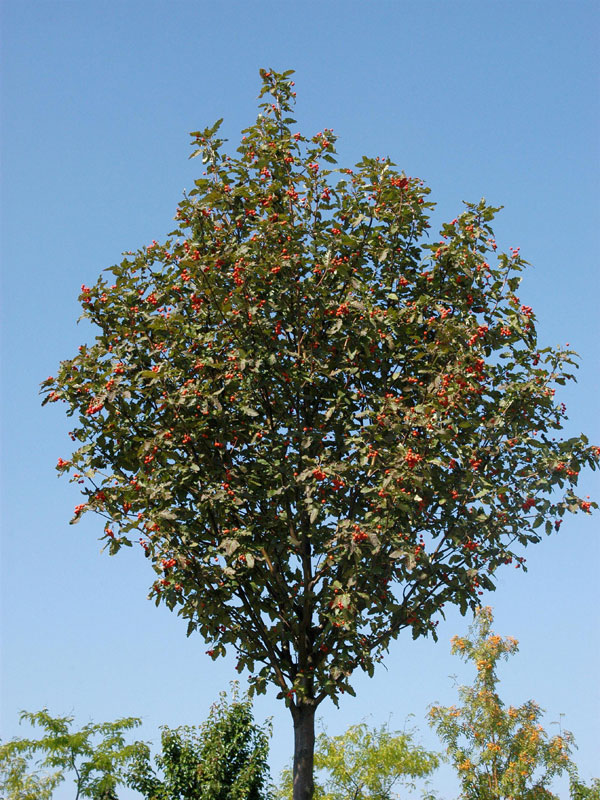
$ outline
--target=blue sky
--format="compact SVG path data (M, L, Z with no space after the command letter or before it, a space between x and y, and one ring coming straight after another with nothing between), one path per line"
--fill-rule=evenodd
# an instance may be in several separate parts
M583 356L577 384L560 391L570 414L568 431L598 441L598 352L599 94L600 9L596 2L543 0L492 2L428 0L208 2L135 0L4 0L2 7L2 637L1 736L18 735L18 710L47 707L55 714L74 713L80 723L137 714L145 720L140 736L156 740L158 725L196 724L235 674L231 660L212 663L200 638L185 639L184 623L145 599L152 575L138 552L100 556L101 521L87 518L74 528L66 524L79 497L71 484L57 479L54 464L69 454L68 423L57 406L40 409L37 385L90 334L77 324L79 287L119 260L121 254L167 234L182 190L190 187L201 165L188 159L188 133L225 117L223 128L234 149L240 130L255 119L260 66L296 70L298 128L311 134L326 127L336 130L341 165L350 166L364 154L390 156L406 173L426 180L438 205L435 221L453 219L464 200L485 199L505 207L496 224L497 239L503 250L515 245L532 265L519 296L537 312L541 342L552 345L568 343ZM483 599L495 608L497 632L520 639L520 653L502 669L502 695L513 705L533 697L547 711L546 722L559 721L576 735L580 772L589 779L600 762L598 517L567 518L559 534L528 550L528 575L508 567L495 594ZM467 620L450 613L437 643L399 639L373 679L357 678L358 697L320 710L330 734L366 717L376 725L390 718L400 728L411 713L426 745L438 746L424 719L428 703L457 701L451 674L468 683L472 674L448 653L450 636L466 631ZM291 755L291 719L272 694L256 703L256 717L274 716L271 762L275 776ZM455 797L457 787L447 769L435 781L442 797ZM597 475L583 476L583 494L599 495Z

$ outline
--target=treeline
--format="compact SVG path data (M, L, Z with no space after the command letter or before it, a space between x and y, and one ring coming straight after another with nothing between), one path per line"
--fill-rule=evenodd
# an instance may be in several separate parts
M452 707L431 706L428 717L446 750L442 753L430 752L418 743L414 730L392 731L388 724L370 728L365 722L350 727L343 735L329 736L324 730L317 738L315 753L316 782L313 800L392 800L418 788L425 800L440 798L430 787L429 781L443 759L455 768L461 790L460 798L478 800L558 800L551 787L555 778L568 775L571 800L599 800L600 780L595 778L589 786L580 780L572 755L575 746L573 734L566 731L550 737L541 724L542 710L533 700L517 707L504 704L497 691L497 664L517 651L517 640L493 633L491 608L480 608L467 637L453 638L452 652L473 663L477 673L472 685L459 687L460 704ZM248 695L241 695L234 683L230 699L224 692L212 707L208 719L199 727L162 728L159 752L153 757L148 742L127 742L126 735L142 723L139 718L130 717L73 729L73 716L52 717L46 709L35 713L23 712L20 718L41 730L41 737L14 739L0 746L0 788L3 800L51 800L58 786L69 777L74 778L73 799L118 800L122 786L135 790L146 800L291 800L293 791L292 769L283 770L277 787L271 781L268 763L270 723L256 724Z

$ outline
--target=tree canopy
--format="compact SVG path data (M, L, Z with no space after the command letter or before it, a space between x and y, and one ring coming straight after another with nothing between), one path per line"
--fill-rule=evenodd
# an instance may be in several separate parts
M74 781L74 799L87 798L94 800L115 800L117 787L125 783L129 764L142 747L141 743L126 743L124 733L142 724L139 718L125 718L103 723L88 723L78 730L72 730L73 716L52 717L46 708L36 712L22 712L20 719L42 729L43 735L36 739L13 739L0 745L0 788L4 800L51 800L55 789L71 774Z
M343 734L331 737L324 731L319 734L316 740L314 765L319 777L315 782L315 800L391 800L400 797L399 789L415 789L416 780L429 777L439 765L440 757L436 754L415 743L413 730L392 731L387 723L375 728L363 722L352 726ZM283 800L292 800L292 770L283 771L279 797ZM431 800L435 795L422 793L423 800Z
M291 113L295 98L291 74L263 70L259 115L233 154L226 153L216 125L192 135L195 155L201 156L206 170L178 206L173 234L129 253L80 294L84 315L99 332L42 385L49 401L64 401L73 418L74 453L57 467L83 485L84 501L75 508L73 523L89 510L105 517L104 539L111 554L138 541L157 574L150 595L182 615L210 644L208 652L215 659L233 647L259 693L272 681L296 717L297 733L322 699L353 691L350 676L357 667L369 672L404 628L416 637L432 634L445 604L474 609L483 591L493 589L498 567L523 564L522 548L558 528L565 511L588 511L594 504L574 493L581 467L597 464L599 451L582 436L564 441L554 435L564 424L564 407L554 399L554 386L572 377L573 351L539 346L534 311L516 296L525 262L517 250L498 251L491 224L497 210L481 200L444 225L437 240L429 239L429 192L422 181L398 171L388 157L364 158L352 169L336 168L335 135L329 128L308 137L297 130Z
M512 637L501 637L492 631L493 616L489 606L478 609L468 637L453 637L452 652L475 665L477 673L474 685L459 687L462 706L433 706L430 711L430 722L446 746L448 755L459 776L462 790L461 796L467 800L558 800L551 788L553 779L564 773L570 776L571 796L575 800L597 797L597 780L589 788L579 781L576 768L570 757L574 746L574 736L568 731L549 737L541 724L542 710L532 699L519 707L505 706L497 691L497 664L517 652L518 642Z
M149 747L139 747L128 774L128 785L141 793L146 800L270 800L268 757L269 726L258 726L253 719L251 704L248 698L239 698L236 691L229 702L224 694L212 707L208 718L199 729L193 727L163 728L161 737L162 751L155 759L157 770L152 766Z

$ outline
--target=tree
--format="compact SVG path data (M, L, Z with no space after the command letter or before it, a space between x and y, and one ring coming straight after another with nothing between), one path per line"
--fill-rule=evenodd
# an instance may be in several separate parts
M580 779L576 768L571 769L570 782L570 792L572 800L600 800L600 778L593 778L590 785L586 786Z
M343 735L330 737L324 732L317 736L314 761L315 769L326 773L326 778L315 782L315 800L393 800L397 795L395 789L401 785L415 789L414 779L427 778L439 765L439 756L414 743L414 734L409 731L390 731L387 724L374 729L363 723L350 727ZM280 794L281 800L291 800L293 785L292 770L284 770Z
M124 783L128 764L141 747L141 743L125 744L124 733L141 724L141 720L134 718L123 718L116 721L96 724L88 723L77 731L72 730L73 716L53 717L44 709L36 713L22 712L21 719L44 730L44 735L38 739L15 739L0 745L0 784L3 800L50 800L56 787L65 780L66 773L74 773L75 785L75 800L86 798L93 800L116 800L116 786ZM37 767L31 768L30 761L35 763Z
M536 800L557 798L549 789L554 777L564 773L571 776L571 796L575 799L593 795L594 787L589 789L578 782L576 769L570 757L575 740L569 731L550 738L540 723L543 710L532 700L519 707L505 707L497 692L498 677L496 671L498 661L517 652L518 642L511 637L502 638L491 630L493 620L491 608L478 608L469 637L453 639L452 652L475 664L477 675L474 685L458 688L463 705L449 707L433 706L430 711L430 721L447 748L447 753L458 773L462 790L461 797L476 800Z
M565 510L589 512L595 504L574 494L580 468L598 463L599 452L582 436L563 441L552 436L563 427L564 408L554 401L554 385L572 377L573 351L538 347L534 312L515 295L525 263L517 251L497 253L491 225L496 210L481 200L442 228L440 240L428 243L428 190L421 181L398 172L388 158L365 158L353 169L334 169L336 135L326 129L309 138L294 130L291 72L264 71L258 121L245 131L236 155L225 154L217 125L191 135L207 169L177 208L177 229L165 240L129 253L92 287L82 286L83 314L100 332L43 384L47 401L64 401L76 422L70 436L78 449L57 467L84 485L85 500L75 508L73 523L89 510L106 517L104 538L111 555L137 538L158 575L150 594L188 620L188 634L196 630L211 643L208 652L216 660L229 646L237 650L239 670L248 669L256 692L273 683L293 714L295 800L309 800L312 790L315 710L324 699L352 691L350 677L357 666L371 674L392 640L405 628L417 637L435 633L436 620L446 603L474 609L483 590L493 590L495 570L506 564L524 565L521 548L559 527Z
M31 769L26 758L18 754L15 750L7 752L0 745L0 788L3 793L3 800L51 800L54 789L62 780L61 772L47 773L41 773L36 769Z
M164 727L162 731L162 753L156 757L156 763L163 776L158 776L151 764L150 750L146 747L138 753L129 775L128 785L141 793L146 800L268 800L268 748L269 730L254 723L250 701L246 698L238 700L236 693L232 702L228 703L223 693L219 702L212 706L209 718L200 728L182 727L175 729Z

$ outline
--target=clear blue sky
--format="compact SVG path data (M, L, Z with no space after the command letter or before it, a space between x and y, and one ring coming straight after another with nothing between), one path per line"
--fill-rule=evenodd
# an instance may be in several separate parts
M56 477L54 464L69 454L68 423L58 406L40 409L37 385L90 334L76 325L78 289L130 250L167 233L183 188L190 188L200 164L188 161L188 133L224 117L224 131L235 148L239 131L255 118L259 66L296 70L299 127L308 133L332 127L339 136L340 161L349 167L363 155L389 155L406 173L426 180L438 205L437 219L452 219L466 200L486 199L505 208L498 221L497 238L503 249L516 245L533 265L519 295L537 311L541 341L551 345L568 342L583 356L578 382L561 392L570 412L569 430L600 442L598 396L599 69L599 3L577 1L313 0L247 2L188 0L5 0L2 4L2 437L2 739L18 734L18 710L46 707L58 715L73 712L80 723L136 714L144 718L143 737L156 740L158 724L196 724L235 674L231 660L212 663L200 638L185 639L184 623L145 599L152 576L139 552L100 556L101 520L89 517L73 528L67 524L78 496L73 485ZM520 639L520 652L502 671L502 692L510 704L534 698L547 710L546 723L561 719L579 743L577 761L586 779L600 771L598 516L567 518L560 533L528 551L529 574L508 567L495 594L483 599L495 608L497 632ZM448 653L450 636L464 632L468 621L451 613L436 643L399 639L373 679L357 678L358 697L320 710L333 734L369 715L374 724L392 718L400 728L411 713L429 747L438 743L423 721L428 703L457 701L450 674L467 683L473 675ZM256 704L256 717L275 717L271 761L275 776L291 755L291 719L272 694ZM455 797L453 777L445 770L435 782L443 798ZM584 494L600 495L596 475L583 477Z

